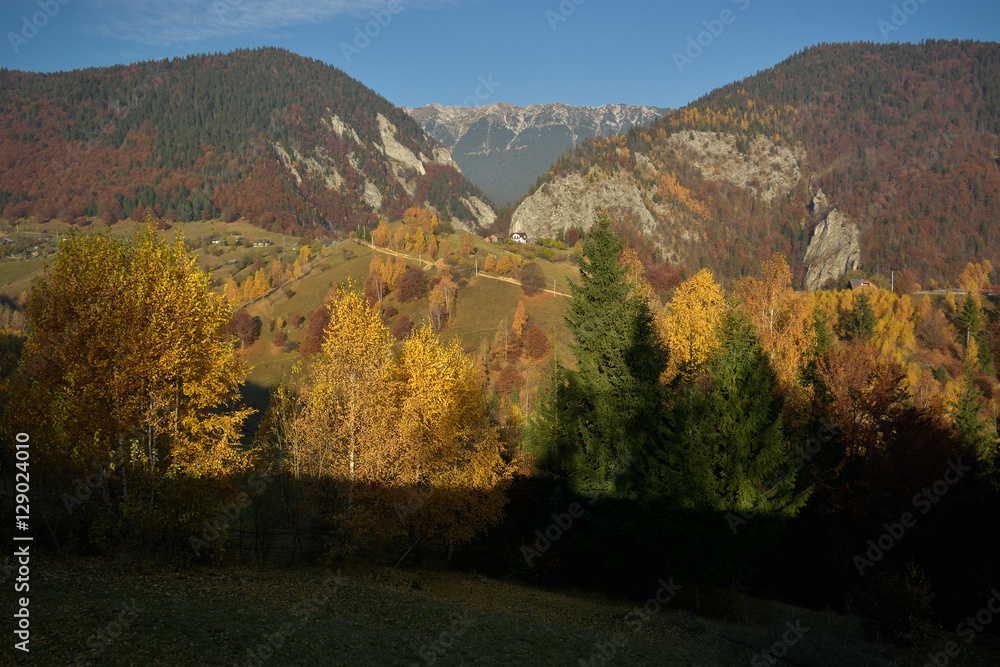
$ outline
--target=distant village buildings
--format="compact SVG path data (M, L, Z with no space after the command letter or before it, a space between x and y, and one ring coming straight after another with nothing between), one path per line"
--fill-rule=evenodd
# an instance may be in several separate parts
M527 233L523 232L515 232L510 234L509 238L501 238L494 234L485 237L485 240L491 243L496 243L509 242L526 244L529 242Z

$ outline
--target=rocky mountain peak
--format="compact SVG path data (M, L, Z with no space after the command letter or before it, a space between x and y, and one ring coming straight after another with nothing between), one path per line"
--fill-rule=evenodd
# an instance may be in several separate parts
M464 173L493 199L501 203L513 201L525 193L535 181L560 155L589 138L621 134L638 125L646 125L666 113L669 109L643 105L608 104L595 107L570 105L558 103L517 106L502 101L475 107L457 107L430 104L421 108L404 108L427 132L447 146Z

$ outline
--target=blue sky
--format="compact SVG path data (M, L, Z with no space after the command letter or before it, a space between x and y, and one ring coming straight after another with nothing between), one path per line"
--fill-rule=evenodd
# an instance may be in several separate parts
M283 47L341 68L399 106L419 106L432 102L454 105L483 104L502 101L520 105L542 102L594 105L618 102L678 107L719 86L768 68L799 50L824 41L917 42L931 37L1000 41L1000 4L995 0L849 0L819 3L785 0L714 0L706 2L647 2L613 0L2 0L0 7L0 67L37 71L63 70L268 45Z

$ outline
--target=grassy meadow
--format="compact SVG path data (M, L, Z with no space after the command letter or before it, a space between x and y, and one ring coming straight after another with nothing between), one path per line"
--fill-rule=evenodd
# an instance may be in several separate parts
M47 555L33 562L31 655L26 656L5 645L2 664L185 665L643 665L684 666L772 665L773 654L786 655L788 665L923 665L927 655L898 649L867 635L859 619L801 609L742 596L701 591L702 615L691 614L695 591L681 588L666 604L652 602L660 584L651 581L649 601L618 599L590 592L533 587L471 573L361 565L338 567L233 564L181 570L130 562L80 557L60 559ZM949 665L994 666L1000 654L992 637L980 637Z

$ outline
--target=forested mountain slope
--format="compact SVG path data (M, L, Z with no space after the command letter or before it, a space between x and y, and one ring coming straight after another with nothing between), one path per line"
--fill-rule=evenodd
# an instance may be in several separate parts
M47 74L0 70L0 210L8 220L28 213L43 219L58 217L68 220L99 216L109 221L136 214L136 206L181 221L222 216L225 220L243 216L265 229L293 234L322 233L374 224L379 216L398 219L409 205L427 205L458 225L471 228L492 223L494 215L485 195L462 176L447 149L428 136L410 116L335 67L279 49L269 48Z
M714 91L642 129L632 129L626 136L592 140L559 159L512 215L511 229L543 237L590 224L595 210L604 207L638 227L658 244L666 257L694 268L708 266L726 280L750 273L775 250L789 255L798 281L814 288L852 268L895 275L912 284L954 280L967 262L976 259L1000 260L1000 175L997 131L1000 126L1000 44L935 40L918 44L829 44L810 48L767 70Z

